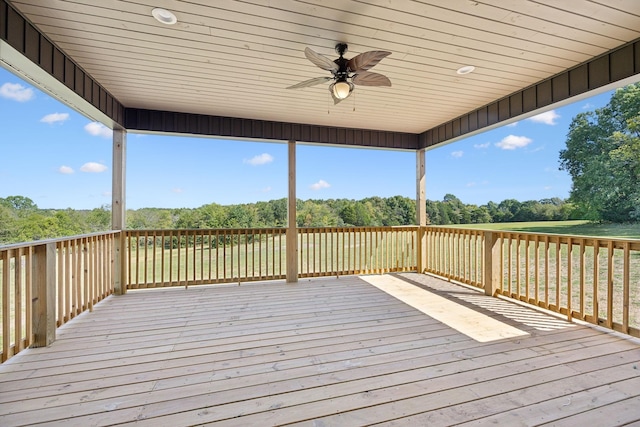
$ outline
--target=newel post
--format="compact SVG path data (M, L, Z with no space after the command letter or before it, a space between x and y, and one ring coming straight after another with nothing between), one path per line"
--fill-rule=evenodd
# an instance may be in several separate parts
M288 225L286 233L286 281L289 283L296 283L298 280L298 252L296 198L296 142L292 140L288 142Z
M56 244L52 242L34 246L32 265L32 327L34 338L32 347L47 347L55 341L56 319Z
M500 266L501 260L500 255L501 241L497 232L488 231L484 231L484 251L483 280L485 292L485 295L494 296L496 291L499 289L501 280L500 273Z

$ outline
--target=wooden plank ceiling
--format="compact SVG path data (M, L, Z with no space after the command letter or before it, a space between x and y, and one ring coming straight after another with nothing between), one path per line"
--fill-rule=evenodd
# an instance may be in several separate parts
M422 0L353 1L339 0L247 0L243 1L221 0L139 0L135 1L95 0L13 0L9 2L120 102L124 107L339 127L420 133L523 89L640 37L640 0L563 1L559 0ZM368 50L387 50L393 53L372 70L390 77L392 87L356 87L355 95L334 107L326 85L288 91L288 86L310 78L330 75L304 58L305 46L334 59L336 42L349 43L347 59ZM161 24L150 15L154 7L166 8L178 16L176 25ZM472 74L458 75L456 69L469 65L476 67Z

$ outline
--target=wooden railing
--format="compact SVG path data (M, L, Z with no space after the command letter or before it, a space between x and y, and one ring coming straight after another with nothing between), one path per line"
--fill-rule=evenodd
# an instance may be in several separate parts
M30 345L38 346L49 345L56 328L86 310L91 310L95 304L113 292L113 268L116 237L118 233L102 233L62 239L36 242L0 247L0 284L1 332L0 343L3 362Z
M125 232L126 246L127 289L131 289L225 283L237 283L250 281L284 279L286 270L285 261L285 228L269 228L267 229L203 229L181 230L130 230Z
M324 228L304 228L298 229L298 277L309 277L363 274L380 274L389 272L416 271L417 267L417 243L419 227L362 227Z
M462 229L443 227L410 227L298 228L298 277L333 276L355 274L374 274L418 270L484 289L487 294L506 296L562 314L569 319L580 319L640 338L640 240L629 240ZM0 289L2 362L29 345L49 345L56 328L73 318L116 290L282 279L286 277L286 228L265 229L157 230L114 232L0 247Z
M264 280L283 279L286 275L286 228L270 228L266 229L219 229L126 231L126 246L127 289L226 283L235 283ZM392 272L416 270L416 243L418 227L351 227L347 228L298 228L298 277L309 277Z
M541 235L530 233L499 232L499 248L501 253L500 274L502 278L497 293L566 315L569 320L575 318L638 337L640 336L640 240L606 239L587 237L555 235Z
M640 338L640 240L631 240L499 231L489 231L443 227L426 227L427 252L424 271L466 284L483 288L490 294L510 297L566 316L568 320L579 319Z
M473 286L484 287L483 280L483 264L484 232L480 230L466 229L459 229L444 227L427 227L423 229L426 235L427 249L427 254L423 271Z

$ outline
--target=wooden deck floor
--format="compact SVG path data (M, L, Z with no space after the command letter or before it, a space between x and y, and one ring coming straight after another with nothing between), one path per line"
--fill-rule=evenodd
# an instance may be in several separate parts
M385 425L528 425L589 426L640 425L640 343L616 334L566 322L503 300L485 297L475 291L424 275L406 274L394 276L421 288L428 295L453 301L459 306L523 331L524 335L481 342L466 334L482 322L474 316L459 315L470 320L456 330L357 277L304 280L292 286L281 282L129 292L126 296L111 297L59 329L57 341L47 349L29 349L0 366L0 426L47 425L82 426L136 423L141 426L233 425L242 427L293 424L318 426Z

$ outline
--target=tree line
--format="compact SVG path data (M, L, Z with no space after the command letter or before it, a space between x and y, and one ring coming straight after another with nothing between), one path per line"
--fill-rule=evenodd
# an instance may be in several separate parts
M285 227L287 223L287 200L283 198L264 202L258 202L249 204L221 205L213 203L196 208L145 208L127 211L127 229L180 229ZM0 244L9 244L111 230L111 213L109 205L89 210L59 209L41 209L29 198L22 196L11 196L0 199ZM416 200L402 196L384 197L371 197L359 200L343 199L315 200L296 200L297 226L304 227L381 226L412 225L416 223ZM428 224L437 225L522 221L565 220L574 218L575 209L572 204L558 198L521 202L511 199L498 203L490 202L481 206L463 203L455 196L448 194L440 201L426 200Z

